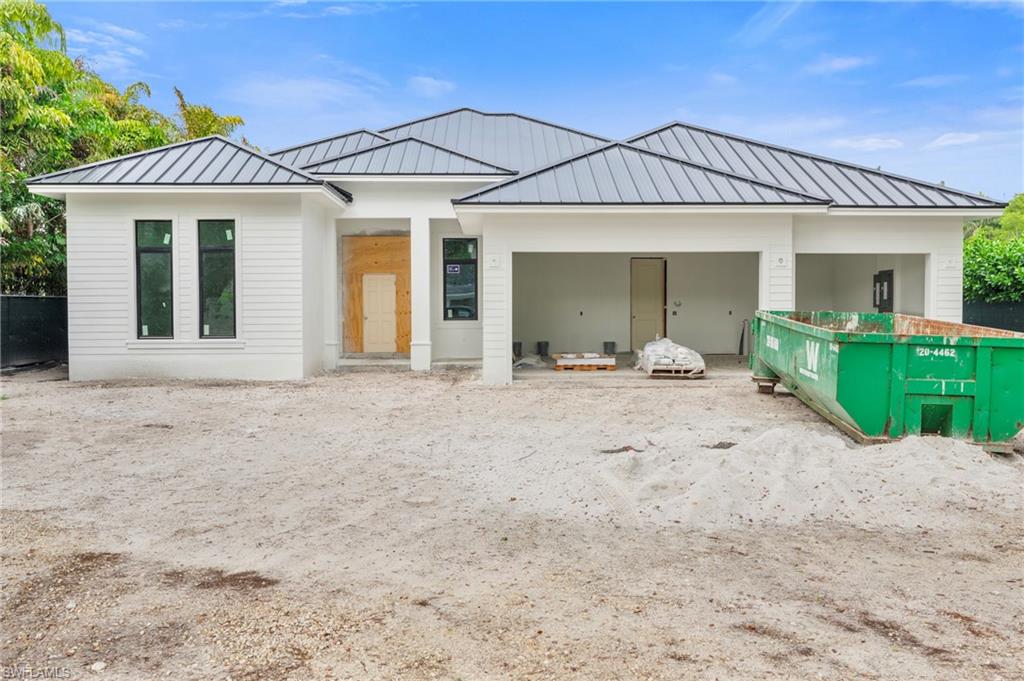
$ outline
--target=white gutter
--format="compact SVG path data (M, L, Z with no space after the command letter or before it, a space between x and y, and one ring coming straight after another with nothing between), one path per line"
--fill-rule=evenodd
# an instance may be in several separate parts
M872 216L895 217L918 216L922 217L945 216L961 216L966 218L981 217L997 217L1003 215L1003 209L987 207L956 207L916 208L854 208L834 207L829 209L829 214L839 216Z
M29 192L53 198L62 199L69 193L82 194L146 194L150 193L161 194L228 194L251 193L259 194L276 193L319 193L341 208L347 208L348 204L336 193L321 185L282 185L278 186L240 185L148 185L141 184L123 185L53 184L38 183L28 185Z
M640 214L647 213L670 213L699 214L718 213L791 214L795 213L808 214L828 214L828 206L822 205L760 206L692 204L680 205L540 205L535 206L452 204L457 214L487 214L491 213L514 214L544 214L575 213L597 214L620 213Z
M386 175L336 175L312 173L318 178L330 181L340 181L348 183L371 182L399 183L406 182L424 182L447 183L455 182L476 183L492 183L513 178L512 175Z

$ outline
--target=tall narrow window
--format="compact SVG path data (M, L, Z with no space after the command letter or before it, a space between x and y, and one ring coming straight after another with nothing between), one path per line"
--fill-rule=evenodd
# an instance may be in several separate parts
M200 220L198 224L199 236L200 334L200 338L235 338L235 255L234 251L235 227L233 220Z
M476 320L478 316L477 291L477 240L470 238L443 239L444 282L444 320Z
M136 238L136 277L137 333L139 338L173 338L172 250L172 223L168 220L143 221L135 222Z

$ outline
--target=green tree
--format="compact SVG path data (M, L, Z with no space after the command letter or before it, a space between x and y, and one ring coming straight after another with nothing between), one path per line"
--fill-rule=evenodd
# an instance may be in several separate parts
M220 116L209 106L187 102L181 90L175 87L174 92L178 101L178 114L180 121L180 133L184 139L194 139L211 135L219 135L227 137L245 122L240 116Z
M1008 204L1000 217L975 220L967 222L964 227L964 239L979 238L1001 240L1014 239L1024 237L1024 192L1014 196Z
M964 299L972 301L997 302L1017 302L1024 301L1024 237L1013 239L992 239L973 237L964 243Z
M144 105L142 99L151 95L149 86L140 81L120 90L105 81L82 61L67 57L64 30L36 0L0 0L0 251L0 281L3 292L58 295L66 292L64 203L31 194L24 182L29 177L210 134L230 135L243 121L236 116L220 116L207 106L187 103L178 89L179 121Z

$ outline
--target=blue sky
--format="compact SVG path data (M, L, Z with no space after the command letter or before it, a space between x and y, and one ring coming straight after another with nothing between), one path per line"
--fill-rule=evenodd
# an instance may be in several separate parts
M244 135L266 150L358 127L380 127L460 106L527 114L611 137L623 137L679 119L1006 199L1024 189L1024 3L993 2L830 3L399 3L280 2L274 3L49 3L52 14L67 28L70 54L84 57L102 76L121 86L141 79L153 86L153 105L170 112L175 84L191 99L245 118Z

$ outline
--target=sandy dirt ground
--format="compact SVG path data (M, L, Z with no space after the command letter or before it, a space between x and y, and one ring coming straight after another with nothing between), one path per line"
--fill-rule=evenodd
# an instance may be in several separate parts
M420 374L382 370L341 373L288 384L150 381L72 384L53 371L5 376L2 385L2 661L5 679L29 669L57 678L188 679L1024 679L1024 465L1020 456L991 457L968 445L932 438L866 448L847 440L792 396L759 396L741 367L717 367L704 382L651 381L620 372L607 378L533 373L511 387L482 387L472 369Z

